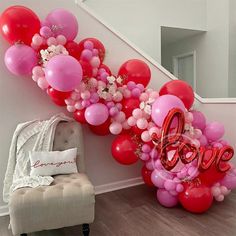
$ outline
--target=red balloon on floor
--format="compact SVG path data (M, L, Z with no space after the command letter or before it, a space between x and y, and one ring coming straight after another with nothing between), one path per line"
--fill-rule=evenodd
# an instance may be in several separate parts
M127 84L129 81L133 81L137 84L143 84L145 88L146 87L150 81L151 76L151 72L149 66L144 62L140 60L136 59L133 59L126 62L121 66L119 70L118 75L122 77L124 80L123 84Z
M91 131L96 134L102 136L104 136L110 134L109 127L111 123L110 119L111 118L107 119L107 121L101 125L97 126L95 126L89 125Z
M146 168L145 164L142 168L141 173L142 173L142 177L144 181L144 183L151 187L155 186L154 185L152 182L151 177L152 171Z
M123 135L118 135L114 140L112 144L112 155L117 162L124 165L129 165L133 164L138 161L139 158L136 153L138 146L135 142L130 135L126 134L121 134Z
M31 44L32 38L35 34L39 32L40 28L40 21L37 15L30 9L23 6L12 6L8 8L2 13L0 20L0 28L4 37L9 43L13 44L18 42L22 42L29 45Z
M66 106L65 99L67 99L71 94L71 92L63 92L56 90L51 87L50 86L47 90L47 92L50 97L55 104L59 106Z
M211 206L213 202L213 197L210 188L200 182L200 180L194 180L191 182L187 182L183 183L184 187L184 191L183 192L179 194L179 200L183 207L187 210L193 213L203 213L208 210Z
M190 109L194 101L194 92L192 88L189 84L184 81L178 80L173 80L169 82L168 82L162 86L162 87L159 92L160 96L165 95L167 94L176 96L180 99L181 99L187 109Z
M86 124L87 123L85 117L85 109L81 109L83 110L76 110L74 113L74 119L78 122L82 124Z

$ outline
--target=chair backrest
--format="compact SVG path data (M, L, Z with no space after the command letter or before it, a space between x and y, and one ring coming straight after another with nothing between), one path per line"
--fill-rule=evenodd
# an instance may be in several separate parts
M84 149L83 136L82 127L78 122L72 121L70 122L60 122L57 126L55 133L54 143L53 146L53 150L58 151L62 151L68 149L77 147L78 150L77 155L77 166L78 170L80 173L84 173L85 171Z

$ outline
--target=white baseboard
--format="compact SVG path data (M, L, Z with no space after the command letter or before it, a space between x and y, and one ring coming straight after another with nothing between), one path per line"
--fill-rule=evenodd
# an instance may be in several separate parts
M130 187L139 185L144 184L143 179L140 177L136 177L138 178L133 178L125 180L119 181L114 182L102 185L95 186L95 193L96 195L108 192L110 192L121 189Z
M3 216L9 215L9 212L7 204L6 206L0 206L0 217Z
M133 178L125 180L119 181L114 182L102 185L95 186L95 193L96 195L104 193L111 192L117 190L122 189L139 185L144 184L143 179L140 177L136 177L138 178ZM3 216L9 215L9 212L7 204L6 206L0 206L0 217Z

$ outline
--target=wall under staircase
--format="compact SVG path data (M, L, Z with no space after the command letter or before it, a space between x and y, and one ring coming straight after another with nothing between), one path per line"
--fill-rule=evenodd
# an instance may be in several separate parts
M5 67L4 62L4 53L9 46L0 36L0 106L1 110L0 123L0 187L2 191L3 185L3 181L8 159L8 152L12 135L17 124L25 121L39 118L45 119L58 112L65 112L65 108L58 108L51 102L46 94L38 88L36 84L29 78L21 77L23 78L16 77L10 74ZM78 40L88 37L96 37L102 41L107 49L107 53L105 61L111 68L115 75L119 66L125 61L132 58L138 58L143 60L150 65L152 73L152 79L150 87L158 89L167 81L175 78L167 71L124 38L102 22L82 3L76 6L72 0L51 0L44 4L43 1L22 0L20 4L25 5L33 9L42 18L52 9L62 7L73 12L78 18L80 29ZM133 185L141 183L140 174L141 163L131 166L122 166L114 161L110 153L110 147L114 136L100 137L93 135L85 126L84 131L86 151L85 152L86 156L87 172L95 186L97 193ZM206 114L210 120L217 120L223 122L226 128L226 138L234 145L236 138L236 104L234 100L228 101L203 100L197 96L195 106ZM18 0L2 0L0 6L1 13L7 6L19 4ZM7 214L7 208L0 196L0 215Z

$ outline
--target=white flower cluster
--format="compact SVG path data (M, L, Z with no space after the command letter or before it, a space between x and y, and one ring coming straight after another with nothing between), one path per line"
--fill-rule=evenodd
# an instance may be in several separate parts
M57 55L63 54L64 55L69 55L69 54L65 47L61 45L56 45L58 46L53 45L51 46L50 46L46 49L45 50L41 50L40 53L42 61L43 66L45 66L48 61L53 57Z
M141 102L140 105L140 109L144 111L146 114L151 115L152 109L152 105L155 101L155 99L151 98L149 98L149 100L145 102Z

